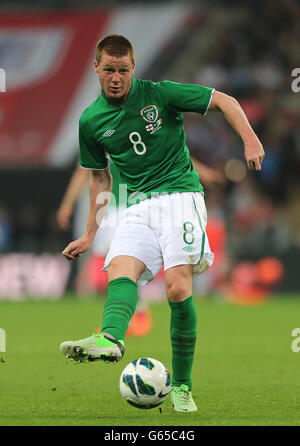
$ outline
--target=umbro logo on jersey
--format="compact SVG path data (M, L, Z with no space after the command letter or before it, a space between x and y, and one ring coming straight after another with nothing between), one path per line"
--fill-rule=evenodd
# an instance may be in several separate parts
M109 137L116 131L114 130L107 130L103 135L103 137Z

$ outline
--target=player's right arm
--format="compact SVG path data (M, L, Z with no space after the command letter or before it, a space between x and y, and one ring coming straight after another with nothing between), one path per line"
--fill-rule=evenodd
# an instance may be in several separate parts
M109 163L105 149L99 142L97 138L97 120L95 120L93 113L93 108L88 108L82 113L79 123L79 142L80 152L79 163L82 168L89 170L90 174L89 186L90 208L86 231L82 237L70 243L62 253L68 260L73 260L89 249L93 241L99 226L106 211L111 193L112 185L112 178L109 167Z
M68 260L74 260L89 249L92 244L100 224L106 212L108 206L112 185L112 178L109 167L101 170L91 170L89 184L90 208L86 230L85 234L80 238L72 242L66 247L62 253Z

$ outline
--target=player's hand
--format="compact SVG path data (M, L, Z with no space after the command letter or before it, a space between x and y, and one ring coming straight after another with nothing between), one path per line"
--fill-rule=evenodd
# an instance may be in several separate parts
M262 163L264 158L265 154L263 147L258 138L253 142L249 144L245 144L245 156L247 164L249 170L261 170Z
M66 247L62 253L62 255L68 259L69 260L74 260L79 257L80 257L82 253L86 252L90 247L93 241L88 238L88 237L84 235L79 239L72 242Z

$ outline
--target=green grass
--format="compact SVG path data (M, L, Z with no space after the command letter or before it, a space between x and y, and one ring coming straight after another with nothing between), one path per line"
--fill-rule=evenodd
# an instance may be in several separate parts
M103 307L103 299L92 299L81 301L70 297L57 302L0 302L0 326L6 330L7 340L7 362L0 364L0 425L34 425L129 426L148 425L152 426L257 425L300 425L300 382L299 377L300 353L291 352L292 329L299 327L300 298L283 296L254 307L235 306L218 300L196 300L198 315L198 340L193 373L193 393L199 412L187 414L176 413L172 410L169 398L161 407L162 413L157 408L147 411L136 409L127 404L119 394L119 377L125 365L140 356L149 356L159 359L171 370L171 358L169 342L169 306L163 302L151 305L154 324L151 334L140 338L127 338L125 359L115 365L99 363L72 365L59 352L58 345L65 340L86 337L100 322L100 314Z

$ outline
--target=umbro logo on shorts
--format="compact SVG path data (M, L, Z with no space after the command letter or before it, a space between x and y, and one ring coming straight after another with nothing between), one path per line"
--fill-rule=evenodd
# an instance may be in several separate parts
M116 131L114 130L108 130L102 135L105 137L109 137Z
M196 250L195 249L195 248L191 246L187 246L182 249L185 250L189 252Z

